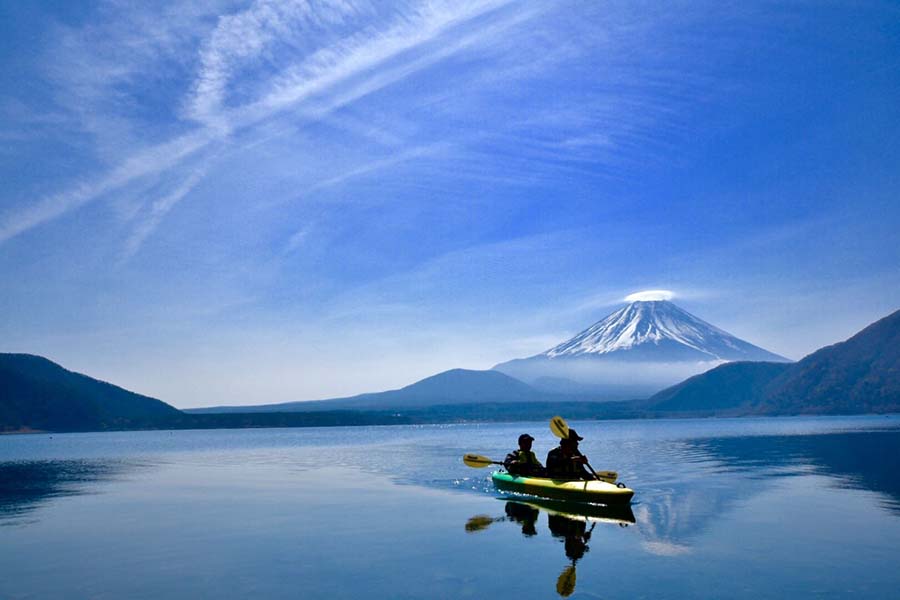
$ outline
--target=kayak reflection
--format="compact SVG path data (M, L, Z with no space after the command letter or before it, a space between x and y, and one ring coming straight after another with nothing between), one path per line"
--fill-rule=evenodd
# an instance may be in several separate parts
M509 520L521 525L522 534L527 537L537 535L536 524L540 511L536 508L523 503L515 502L506 502L504 509Z
M538 498L502 498L509 503L520 504L533 507L541 510L549 515L556 515L583 522L598 522L615 524L626 526L635 523L635 518L630 505L618 506L610 506L595 504L566 502L561 500Z
M563 570L557 579L556 586L557 593L563 597L567 597L573 593L576 585L576 565L590 549L588 545L597 523L616 524L624 528L636 522L630 506L611 507L599 505L572 503L548 499L517 499L499 498L505 502L504 515L495 517L484 515L473 516L467 522L465 528L467 532L472 533L485 530L494 523L508 522L520 525L523 536L530 537L537 535L537 523L541 512L546 513L548 528L552 537L563 542L565 555L570 562Z
M537 500L538 505L547 513L548 527L553 537L563 541L566 557L571 561L558 576L556 587L557 593L563 597L567 597L573 593L576 585L576 564L591 549L588 545L597 523L617 524L623 528L636 522L630 506L615 507L567 503L550 500Z

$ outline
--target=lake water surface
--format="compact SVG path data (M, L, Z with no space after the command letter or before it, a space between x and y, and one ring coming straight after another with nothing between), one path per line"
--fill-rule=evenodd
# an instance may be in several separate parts
M556 443L546 423L393 427L62 434L0 437L0 598L554 598L564 594L574 598L899 598L900 591L900 416L840 418L794 418L571 422L585 438L582 447L596 469L615 469L636 494L631 511L580 510L497 493L491 486L488 469L472 470L460 462L465 451L501 458L514 447L519 433L531 432L540 458Z

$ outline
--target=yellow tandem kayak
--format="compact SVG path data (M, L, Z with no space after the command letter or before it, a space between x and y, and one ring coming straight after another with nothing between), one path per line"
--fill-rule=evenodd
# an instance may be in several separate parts
M609 505L615 505L630 504L634 491L624 485L595 480L589 481L571 481L537 477L525 477L499 471L492 473L492 480L496 488L504 491L520 493L543 497L579 502L599 503Z

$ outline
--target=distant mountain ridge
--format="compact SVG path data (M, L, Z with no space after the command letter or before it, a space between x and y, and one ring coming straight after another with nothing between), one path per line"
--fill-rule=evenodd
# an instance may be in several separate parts
M462 369L452 369L426 378L399 389L328 400L306 401L250 406L228 406L197 409L187 409L189 413L278 412L332 410L376 410L420 408L424 406L541 401L546 401L548 395L516 379L496 371L482 371Z
M847 340L818 350L794 364L753 363L732 363L723 365L660 392L642 404L646 410L665 413L704 412L723 414L850 414L900 412L900 309L867 327Z
M497 371L450 370L396 390L341 399L247 407L217 407L183 412L165 403L68 370L44 358L25 354L0 354L0 431L94 431L101 430L328 426L341 425L373 425L545 419L561 412L580 419L801 414L850 414L900 412L900 311L896 311L841 343L818 350L797 363L731 362L683 381L644 400L599 402L597 394L575 386L577 393L549 394Z

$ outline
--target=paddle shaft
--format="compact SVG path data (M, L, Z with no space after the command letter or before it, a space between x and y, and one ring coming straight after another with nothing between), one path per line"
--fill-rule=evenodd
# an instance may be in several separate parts
M585 460L584 464L596 479L598 480L602 479L600 477L590 464ZM584 455L576 450L577 453L576 456L584 457Z

